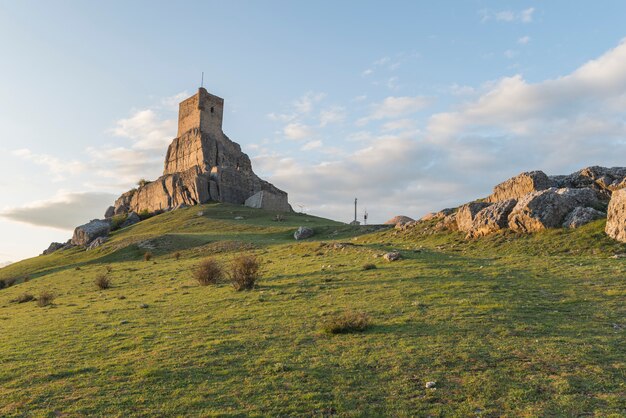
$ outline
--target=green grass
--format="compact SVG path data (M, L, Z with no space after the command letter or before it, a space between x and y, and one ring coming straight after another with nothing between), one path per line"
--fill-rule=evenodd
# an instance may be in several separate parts
M626 247L603 236L603 220L576 230L555 230L524 237L507 232L475 241L465 241L460 233L434 233L430 223L405 235L390 229L373 232L306 215L288 215L285 222L272 222L272 212L215 204L169 212L116 232L102 248L86 252L76 249L27 260L0 270L0 279L29 276L31 280L0 291L0 416L53 416L57 414L111 416L492 416L623 416L626 412L626 259L609 258L616 253L626 253ZM262 259L262 274L255 291L236 292L230 284L199 286L192 274L199 261L213 256L227 266L240 253L253 254ZM364 312L371 324L362 332L331 335L322 330L324 322L347 311ZM46 290L55 294L52 306L10 302L25 293L39 295ZM294 242L292 234L299 225L311 226L317 235L303 242ZM98 291L93 280L109 266L112 288ZM403 260L387 263L379 255L392 249L401 251ZM425 389L426 381L437 381L436 389ZM145 251L153 252L152 261L143 261ZM363 270L363 265L374 263L377 269Z

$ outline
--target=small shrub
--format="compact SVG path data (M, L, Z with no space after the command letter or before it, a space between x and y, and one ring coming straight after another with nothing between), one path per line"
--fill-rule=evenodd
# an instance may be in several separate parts
M377 269L377 267L376 265L372 263L368 263L368 264L363 265L363 270L370 270Z
M74 268L76 269L75 270L79 271L80 270L82 269L78 266Z
M180 252L176 252L175 254L174 252L174 257L177 262L180 259L181 255L181 253Z
M361 332L368 328L371 324L370 316L363 312L347 311L346 312L339 314L325 320L322 325L322 330L327 333L332 334L337 334L357 332Z
M48 291L45 291L41 293L37 299L37 305L40 307L44 307L52 304L53 301L55 297L52 293Z
M35 298L32 294L26 293L24 293L16 298L11 302L20 303L24 303L29 302L35 300Z
M152 258L152 253L148 251L148 252L145 253L143 259L144 257L144 261L150 261Z
M145 220L153 216L153 215L149 210L145 209L138 213L138 215L141 220Z
M148 180L147 180L143 178L137 182L137 184L139 187L143 187L152 182Z
M209 258L204 260L198 265L194 271L194 277L200 285L205 286L212 284L216 284L222 279L223 275L223 271L221 266L215 259Z
M113 269L112 266L108 265L105 268L105 269L107 273L111 273Z
M114 231L120 229L122 224L125 222L128 216L127 214L120 214L114 216L110 218L111 226L111 230Z
M0 289L4 289L6 286L7 288L6 283L4 280L0 280Z
M252 255L240 255L233 260L231 271L231 280L234 287L237 291L253 289L260 276L260 263L256 256Z
M30 281L30 277L29 276L25 276L23 279L24 284L25 283Z
M16 283L17 279L15 278L11 278L9 279L5 279L4 282L6 287L10 287L14 285Z
M108 274L104 273L101 273L96 276L95 281L96 286L101 290L103 290L107 289L111 287L112 282Z

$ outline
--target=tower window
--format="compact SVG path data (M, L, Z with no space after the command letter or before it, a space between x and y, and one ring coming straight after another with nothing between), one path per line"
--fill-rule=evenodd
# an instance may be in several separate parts
M213 113L214 113L214 107L211 107L210 112Z

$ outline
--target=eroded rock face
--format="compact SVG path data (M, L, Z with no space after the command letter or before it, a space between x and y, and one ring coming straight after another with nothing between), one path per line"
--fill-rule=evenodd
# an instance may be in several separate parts
M603 218L607 215L606 214L593 208L589 207L584 207L578 206L567 215L564 221L562 226L566 228L577 228L595 220Z
M626 187L626 167L614 167L610 168L597 166L588 167L566 176L556 176L552 178L555 186L561 188L590 188L600 192L600 197L605 200L609 199L612 192Z
M306 239L311 237L315 234L314 233L313 229L307 227L301 226L294 232L294 239L299 240Z
M622 242L626 242L626 189L621 189L613 192L608 206L607 217L607 221L605 231L609 237Z
M531 171L522 173L495 186L492 194L486 200L493 203L511 199L518 199L530 193L547 189L552 186L552 182L544 172L540 171Z
M491 205L490 203L484 202L471 202L461 206L456 214L456 222L459 230L465 232L470 232L473 228L473 223L476 216L481 210Z
M253 172L250 159L241 149L239 145L228 138L222 130L223 99L208 93L205 89L201 88L197 94L180 103L179 114L178 137L173 140L166 153L163 175L156 180L124 194L117 199L114 206L114 214L146 211L150 212L167 211L183 205L189 206L214 201L243 204L250 198L260 193L260 197L251 200L264 208L279 211L291 211L286 193L260 178Z
M244 204L249 207L262 209L274 211L287 212L291 211L291 208L286 199L282 195L278 195L266 190L262 190L245 200Z
M110 232L110 223L105 220L98 220L96 219L75 228L73 236L71 240L71 244L79 246L87 246L95 239L99 237L106 237Z
M521 198L511 212L508 219L509 228L518 232L534 232L550 228L560 227L562 224L566 215L574 208L572 201L565 197L555 188L549 189L531 193Z
M507 200L501 201L488 206L480 210L475 216L472 222L471 228L468 232L468 236L473 238L487 235L508 227L508 217L511 212L517 203L517 200L513 199L509 199Z
M398 215L390 219L383 224L388 225L395 225L393 226L405 224L415 221L413 219L407 216L402 215Z

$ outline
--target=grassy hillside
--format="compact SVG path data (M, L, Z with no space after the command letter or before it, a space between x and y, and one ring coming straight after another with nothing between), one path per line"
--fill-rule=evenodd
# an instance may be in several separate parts
M170 416L174 415L265 416L623 416L626 412L626 259L610 257L626 252L626 247L604 237L602 220L576 230L557 230L526 236L504 233L468 242L458 233L435 233L429 223L405 234L394 231L356 228L319 218L293 214L283 222L272 222L273 213L216 203L167 213L114 233L107 245L89 252L76 249L31 259L0 269L0 278L30 278L0 292L0 416ZM254 291L236 292L229 284L201 287L192 278L193 267L210 255L227 265L240 252L255 254L262 259L262 278ZM322 324L348 310L367 313L373 323L365 332L333 335L322 332ZM26 292L36 297L44 291L55 293L54 304L41 308L34 302L11 302ZM317 234L304 242L294 242L292 235L298 225L312 226ZM93 280L108 269L114 287L98 291ZM402 260L388 263L379 256L389 250L401 250ZM151 261L143 261L147 250L153 254ZM437 382L435 388L425 388L427 381ZM363 270L371 262L378 268Z

